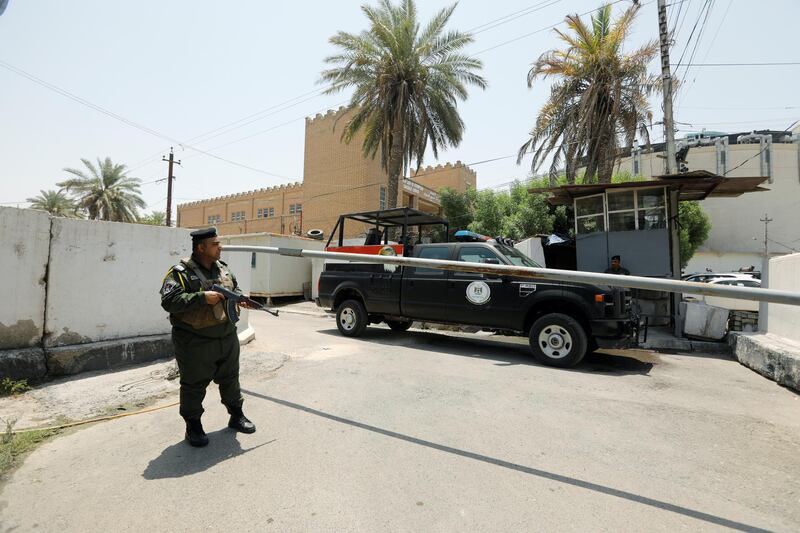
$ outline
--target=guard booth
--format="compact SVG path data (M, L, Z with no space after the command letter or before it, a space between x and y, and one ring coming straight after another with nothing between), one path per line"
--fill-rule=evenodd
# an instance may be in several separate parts
M621 256L621 264L633 275L680 279L680 259L678 213L678 202L700 200L710 197L737 197L745 193L767 190L760 186L768 177L727 178L707 171L694 171L675 175L664 175L648 180L619 183L567 185L546 189L531 189L531 192L550 192L549 204L573 207L577 270L603 273L610 265L610 258L615 255ZM640 297L649 296L664 299L663 307L656 303L648 306L653 318L675 318L679 299L669 306L666 292L662 296L643 293Z

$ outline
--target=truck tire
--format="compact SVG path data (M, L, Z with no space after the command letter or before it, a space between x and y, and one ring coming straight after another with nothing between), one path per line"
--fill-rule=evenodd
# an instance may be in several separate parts
M412 323L411 321L403 321L387 320L386 322L389 327L392 331L399 332L405 332L411 327Z
M362 303L358 300L350 299L341 303L337 309L336 313L337 327L342 335L350 337L356 337L362 335L368 324L368 315Z
M532 326L529 335L529 344L535 358L545 365L565 368L575 366L582 360L587 350L587 335L582 325L575 319L567 315L559 313L549 313L536 320Z

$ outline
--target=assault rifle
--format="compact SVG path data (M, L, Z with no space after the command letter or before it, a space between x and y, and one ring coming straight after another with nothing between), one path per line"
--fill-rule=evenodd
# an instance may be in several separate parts
M278 312L267 308L258 302L247 297L242 294L237 293L217 284L213 284L210 290L217 292L223 295L225 299L226 312L231 323L235 324L239 319L236 307L239 303L247 303L253 309L265 311L274 316L279 316Z

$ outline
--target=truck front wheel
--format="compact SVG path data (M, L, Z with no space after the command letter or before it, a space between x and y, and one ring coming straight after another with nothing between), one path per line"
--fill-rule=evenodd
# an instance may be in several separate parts
M549 313L536 320L531 328L529 336L529 343L534 356L537 360L546 365L560 367L571 367L577 365L583 358L587 350L587 335L584 329L578 321L567 315L559 313Z
M368 324L368 315L362 303L357 300L351 299L345 301L340 304L336 312L337 326L342 335L350 337L355 337L361 335L364 331Z

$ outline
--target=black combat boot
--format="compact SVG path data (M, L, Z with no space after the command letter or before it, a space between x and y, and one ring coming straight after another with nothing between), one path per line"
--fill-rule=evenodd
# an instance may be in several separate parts
M254 433L256 429L255 425L244 415L241 407L235 408L229 408L227 409L231 416L228 425L228 427L243 433Z
M192 419L185 419L186 423L186 429L185 438L190 445L194 447L203 447L209 444L209 440L202 426L200 418L196 418Z

